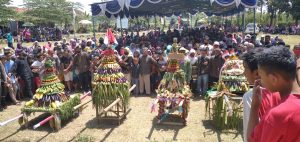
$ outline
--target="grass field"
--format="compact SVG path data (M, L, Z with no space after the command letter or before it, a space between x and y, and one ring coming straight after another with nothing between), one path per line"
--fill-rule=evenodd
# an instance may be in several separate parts
M299 45L300 43L300 36L298 35L278 35L280 39L281 37L285 43L291 46L292 49L295 45ZM271 35L274 36L278 36L276 35Z

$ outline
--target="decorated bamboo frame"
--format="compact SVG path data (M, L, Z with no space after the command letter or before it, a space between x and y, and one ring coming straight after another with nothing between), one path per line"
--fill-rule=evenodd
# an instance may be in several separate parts
M50 126L53 130L57 130L61 129L61 121L66 121L71 118L75 116L75 114L80 114L84 106L85 105L92 101L91 100L84 102L86 103L81 103L81 99L82 101L87 96L91 94L89 93L86 94L80 97L80 95L78 94L72 95L69 100L63 103L60 107L55 109L51 108L33 107L25 107L21 109L22 114L20 115L19 119L19 123L20 125L25 127L26 129L28 126L28 119L31 114L36 112L40 112L50 114L50 116L40 122L32 127L35 129L49 122Z
M178 53L177 52L177 46L176 42L174 42L173 47L174 48L173 52L168 55L169 60L168 62L167 71L164 76L159 85L157 91L157 97L153 104L151 110L152 108L151 112L155 111L157 103L158 105L158 112L157 116L158 122L156 122L160 124L177 125L187 125L187 120L190 104L190 100L191 92L189 87L186 83L185 74L184 70L180 69L180 62L184 62L184 58L185 58L184 54ZM180 120L177 120L177 122L166 122L167 117L171 116L171 114L176 114L174 115L180 116ZM176 110L178 113L174 113Z
M104 104L98 105L96 107L96 117L99 123L102 121L108 120L109 121L117 121L118 125L120 125L123 120L126 119L127 114L129 113L131 109L129 108L128 107L128 103L123 101L128 101L118 97L120 98L114 99L116 100L111 99L107 99L105 104L109 104L107 105L102 105ZM133 85L128 91L129 92L131 92L136 86L137 85Z
M156 103L159 105L158 108L158 113L157 117L159 125L160 124L182 125L187 125L187 119L189 110L190 98L188 97L183 96L180 96L171 98L162 97L158 97L155 102ZM171 122L173 123L163 121L174 111L178 111L178 115L179 115L181 119L180 122ZM167 106L168 102L171 102L171 104L168 108Z
M242 74L244 70L245 69L240 66L242 66L242 62L241 60L233 59L235 60L231 60L227 61L221 69L219 77L219 81L215 88L216 91L212 91L208 92L208 96L206 98L206 116L208 116L208 119L212 120L215 127L220 130L225 129L241 129L242 118L243 110L243 105L242 96L239 95L244 93L249 90L248 89L248 85L245 78L243 77L239 78L234 76L242 76ZM233 73L232 72L233 76L228 75L224 76L224 72L227 73L232 73L229 71L225 71L228 66L234 64L232 65L237 66L233 63L238 63L240 70L239 69L238 73ZM223 82L237 82L242 86L238 86L237 85L238 89L232 89L226 84ZM230 67L228 68L232 69L234 68Z

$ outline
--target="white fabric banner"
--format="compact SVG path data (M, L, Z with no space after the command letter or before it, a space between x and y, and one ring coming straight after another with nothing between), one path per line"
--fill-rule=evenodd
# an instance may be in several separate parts
M129 28L128 24L129 26L128 22L128 19L125 15L124 18L121 19L121 21L119 16L116 18L117 28L121 28L121 22L122 24L122 29L127 29Z

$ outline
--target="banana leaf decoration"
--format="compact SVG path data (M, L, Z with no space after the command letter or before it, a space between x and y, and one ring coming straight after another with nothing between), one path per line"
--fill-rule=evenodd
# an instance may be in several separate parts
M76 94L72 97L67 94L64 93L64 89L65 87L60 81L57 76L54 72L55 70L53 66L53 62L49 59L45 61L45 74L42 79L42 83L40 88L37 89L35 94L33 97L33 99L25 103L25 105L21 110L22 112L29 113L29 114L33 112L42 112L55 113L59 112L62 119L67 119L73 116L73 107L79 104L80 104L80 99L78 94Z
M124 105L128 106L130 97L129 88L129 84L124 75L120 66L116 61L116 58L113 51L110 51L113 49L107 49L103 57L100 62L98 69L95 74L96 78L93 81L93 89L92 93L93 99L93 104L97 107L102 108L106 107L112 103L115 99L121 98Z

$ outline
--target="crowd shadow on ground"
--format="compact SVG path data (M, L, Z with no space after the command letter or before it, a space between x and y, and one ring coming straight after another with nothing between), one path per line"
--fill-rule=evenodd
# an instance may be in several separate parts
M150 128L148 136L146 138L149 140L151 140L152 135L154 131L167 131L171 130L175 131L172 139L173 141L177 141L177 136L180 130L181 129L185 127L184 125L170 125L159 123L158 124L158 120L155 116L152 121L152 127ZM170 117L177 117L174 115L169 115L171 116L167 116Z
M50 134L53 132L55 132L55 130L54 130L50 127L48 123L43 125L36 129L33 129L33 126L46 118L50 116L50 114L46 113L39 113L35 114L31 114L28 118L28 124L26 128L25 125L20 126L16 131L9 135L1 139L0 140L0 141L4 141L10 139L8 138L12 137L22 131L30 130L37 131L41 131L46 132L48 133L40 138L41 139L36 140L37 142L41 141L45 138ZM62 122L62 129L66 124L66 122Z
M118 126L117 122L111 121L109 123L105 123L97 120L99 119L95 117L96 118L94 118L90 120L86 123L84 128L79 131L70 141L69 139L69 142L73 141L82 133L87 129L99 129L104 130L109 129L109 131L105 134L104 138L101 139L100 142L104 142L119 125Z
M235 135L233 139L235 139L240 135L241 135L243 139L243 130L239 129L239 130L226 129L222 130L217 129L214 125L214 124L213 120L202 120L202 125L204 126L205 130L203 133L204 138L205 137L209 135L213 135L216 134L217 136L218 142L221 142L222 141L221 136L221 134L225 134L225 135L229 134L233 134Z
M99 119L95 117L93 119L89 120L86 124L86 125L85 129L89 128L90 129L100 129L104 130L109 129L109 130L105 135L100 141L100 142L104 142L111 134L115 129L119 126L117 121L109 121L111 120L105 121L99 121ZM120 122L123 123L124 119L123 121Z

